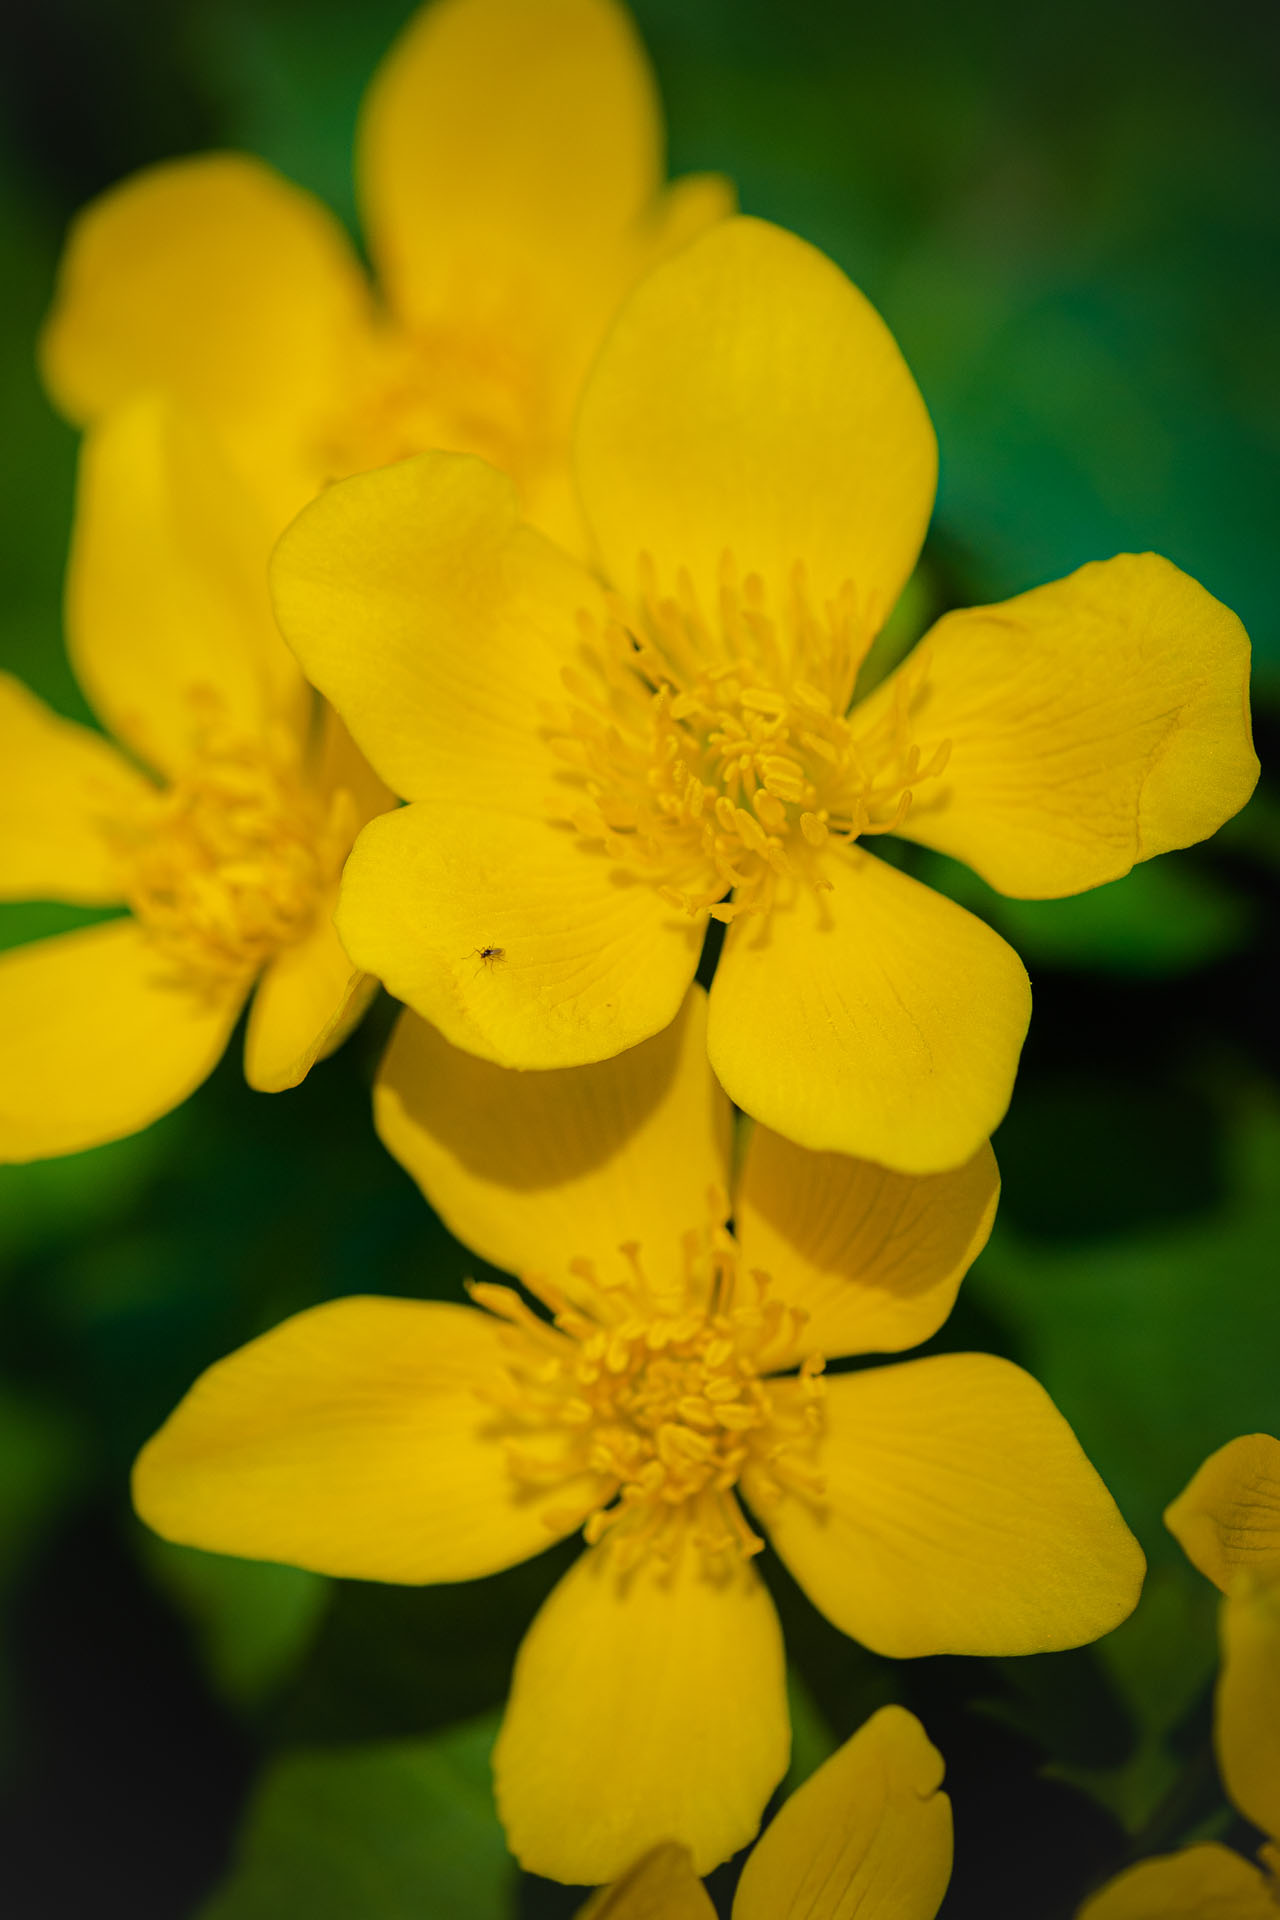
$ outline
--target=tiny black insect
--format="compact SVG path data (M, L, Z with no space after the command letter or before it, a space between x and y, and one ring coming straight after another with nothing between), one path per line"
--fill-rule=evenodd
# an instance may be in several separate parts
M497 964L505 960L505 948L493 946L486 946L473 951L484 965L491 969Z

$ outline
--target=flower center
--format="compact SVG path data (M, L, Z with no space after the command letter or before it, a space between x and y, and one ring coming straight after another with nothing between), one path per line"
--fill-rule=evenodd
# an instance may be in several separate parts
M779 878L796 874L822 888L812 856L827 844L895 830L907 815L915 786L942 773L950 751L946 741L924 755L909 735L909 714L928 662L898 676L894 700L875 723L861 727L848 711L857 671L873 636L849 583L819 612L811 603L802 566L797 565L777 606L758 574L739 581L731 556L724 556L716 619L705 618L687 575L679 577L675 596L661 597L648 563L637 617L620 607L603 627L584 615L581 665L564 671L569 713L547 715L550 744L567 767L572 802L556 801L558 813L610 855L654 881L663 896L692 915L708 910L721 919L770 909Z
M124 820L111 821L106 828L123 870L126 903L185 983L209 990L259 971L281 949L302 937L311 927L322 898L337 879L357 825L351 797L342 790L326 801L302 779L293 742L283 727L278 739L246 741L233 737L212 714L197 728L191 761L182 775Z
M544 459L547 439L542 392L531 360L519 350L520 327L483 322L468 327L440 324L404 329L387 324L372 338L354 370L342 406L321 429L316 454L321 473L329 480L387 465L434 447L476 454L521 480Z
M557 1532L581 1521L589 1544L611 1534L625 1565L649 1551L670 1557L689 1535L706 1554L751 1556L763 1545L743 1516L733 1490L748 1470L765 1493L790 1481L819 1498L822 1484L789 1455L809 1449L821 1424L821 1357L806 1358L797 1379L768 1381L770 1362L791 1349L805 1315L773 1297L767 1274L741 1274L737 1245L723 1228L688 1233L683 1244L683 1275L675 1287L661 1288L647 1280L634 1242L620 1248L620 1269L606 1276L589 1260L574 1261L565 1287L526 1277L523 1284L554 1316L546 1322L510 1288L483 1284L470 1288L476 1303L513 1323L506 1378L483 1395L509 1422L508 1458L516 1479L533 1485L592 1475L602 1488L586 1508L547 1517Z

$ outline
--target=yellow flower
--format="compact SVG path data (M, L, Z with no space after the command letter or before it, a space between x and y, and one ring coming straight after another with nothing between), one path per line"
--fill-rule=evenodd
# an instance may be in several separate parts
M944 1764L914 1714L890 1705L877 1712L788 1799L746 1861L732 1907L732 1920L852 1920L934 1920L949 1882L952 1860L952 1825L949 1799L939 1791ZM686 1849L669 1842L653 1850L618 1883L595 1894L580 1911L578 1920L714 1920L714 1908L696 1875Z
M958 1171L915 1179L843 1157L811 1155L761 1128L753 1133L729 1218L729 1107L708 1069L701 990L665 1032L607 1064L516 1076L455 1048L411 1014L397 1028L375 1097L380 1134L461 1239L521 1280L543 1314L506 1286L475 1285L473 1307L398 1299L346 1298L299 1315L207 1371L137 1461L134 1498L142 1518L169 1539L359 1578L428 1583L482 1577L583 1528L588 1548L547 1599L523 1642L494 1762L499 1806L514 1853L532 1870L573 1882L606 1882L663 1839L685 1843L702 1872L747 1842L787 1761L788 1730L780 1624L753 1560L762 1543L738 1496L816 1605L841 1629L887 1655L1018 1653L1080 1644L1112 1628L1137 1601L1143 1557L1063 1418L1031 1376L1000 1358L957 1353L822 1378L822 1356L901 1351L940 1326L994 1216L998 1179L988 1146ZM502 969L471 960L478 977L497 985Z
M661 112L649 66L625 10L613 0L442 0L416 14L372 81L360 119L355 168L368 248L380 278L377 299L339 222L320 204L247 155L219 154L158 165L112 189L78 218L41 346L45 380L58 406L80 424L141 389L163 389L205 414L278 530L327 481L435 446L479 453L516 477L530 518L572 546L583 538L566 466L570 421L588 365L623 294L647 266L732 209L728 184L704 175L663 190Z
M357 1020L374 984L348 961L331 924L340 870L358 826L392 802L330 710L317 728L314 699L275 630L264 578L270 534L202 431L146 399L124 409L86 439L66 600L70 654L87 698L125 751L89 729L59 718L10 676L0 676L0 897L128 907L130 915L0 954L0 1160L25 1160L74 1151L135 1131L182 1102L214 1067L254 986L244 1065L251 1085L271 1092L297 1083Z
M1234 1440L1209 1457L1164 1516L1192 1563L1225 1593L1220 1613L1222 1660L1215 1701L1215 1747L1226 1793L1241 1813L1269 1839L1260 1851L1261 1868L1217 1843L1201 1844L1136 1864L1107 1885L1080 1910L1080 1920L1275 1920L1280 1897L1280 1440L1257 1433Z
M666 1025L693 975L709 913L731 922L712 989L709 1046L720 1081L744 1110L808 1148L854 1153L920 1173L969 1158L1005 1112L1030 1006L1020 960L985 924L867 850L870 837L892 831L966 859L1001 891L1042 898L1122 876L1135 861L1202 838L1245 802L1257 775L1247 716L1248 642L1236 618L1164 559L1123 555L997 606L946 616L896 674L850 711L858 665L913 566L932 504L936 450L925 407L885 326L838 269L802 241L753 220L731 220L655 270L623 310L590 379L576 427L576 477L610 592L519 522L510 485L477 462L437 455L336 486L287 532L276 558L277 607L288 639L388 783L413 804L363 834L348 869L338 920L351 953L456 1044L508 1067L554 1068L608 1057ZM478 975L469 955L494 945L508 964Z

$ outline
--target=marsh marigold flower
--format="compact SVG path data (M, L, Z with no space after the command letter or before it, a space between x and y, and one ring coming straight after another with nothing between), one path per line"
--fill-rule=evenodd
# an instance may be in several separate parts
M1225 1594L1220 1612L1221 1665L1215 1700L1214 1741L1223 1784L1232 1803L1267 1837L1258 1866L1217 1843L1203 1843L1136 1864L1107 1885L1081 1908L1078 1920L1274 1920L1280 1901L1280 1440L1260 1433L1235 1439L1209 1457L1164 1516L1191 1562Z
M205 416L278 529L329 480L436 446L478 453L514 476L530 519L576 548L582 537L566 463L571 415L598 342L627 288L655 261L732 208L727 183L704 175L663 188L661 113L648 63L625 10L613 0L437 0L413 18L371 83L359 122L355 178L378 291L374 294L341 224L316 200L249 155L216 154L160 164L112 189L82 213L72 231L41 349L46 385L65 414L83 424L140 389L163 389Z
M181 1102L213 1069L251 992L254 996L245 1042L245 1075L263 1091L294 1085L356 1020L375 983L350 964L331 925L339 875L357 827L393 799L373 776L331 710L317 723L317 703L275 630L264 579L270 533L202 430L148 400L124 409L85 440L68 583L68 635L72 661L89 703L120 744L54 714L12 677L0 675L0 897L128 908L128 915L0 954L0 1159L23 1160L70 1152L133 1132Z
M744 1110L807 1147L857 1153L914 1172L967 1159L1004 1114L1029 1013L1029 986L1018 956L985 924L871 851L890 832L964 858L999 890L1034 898L1068 894L1124 874L1135 861L1202 838L1245 802L1257 775L1247 715L1248 641L1234 616L1164 559L1122 555L1000 605L946 616L888 681L851 708L858 667L914 564L934 497L935 442L921 398L884 324L837 268L804 242L757 221L731 220L656 270L625 306L590 379L576 425L576 479L608 588L520 524L509 483L480 464L438 455L336 486L292 526L276 555L277 606L288 639L388 783L413 804L362 834L348 869L338 920L350 952L456 1044L512 1068L550 1068L599 1059L635 1043L670 1020L694 971L709 914L730 922L711 992L709 1051L722 1084ZM504 949L507 965L478 975L469 956L489 944Z
M944 1763L914 1715L897 1705L882 1708L788 1798L746 1861L733 1902L732 1920L873 1920L934 1920L949 1882L953 1857L950 1801L940 1790ZM614 1886L601 1890L580 1911L578 1920L714 1920L715 1911L694 1870L686 1848L667 1842L650 1853Z
M605 1882L664 1839L686 1844L701 1872L747 1842L787 1761L789 1741L780 1624L754 1562L766 1534L811 1599L838 1627L886 1655L1022 1652L1080 1644L1110 1629L1134 1606L1143 1557L1062 1416L1030 1375L1000 1358L956 1353L824 1378L824 1358L909 1348L940 1326L994 1216L998 1179L989 1147L945 1175L906 1177L846 1157L812 1155L760 1127L752 1135L729 1217L729 1107L706 1062L704 995L697 989L673 1026L615 1060L583 1069L517 1076L456 1049L412 1014L399 1024L376 1093L378 1130L456 1234L524 1286L474 1285L473 1306L374 1298L340 1300L299 1315L209 1370L138 1459L134 1496L143 1519L172 1540L368 1579L451 1582L492 1573L582 1529L588 1548L547 1599L523 1643L495 1756L497 1799L513 1850L529 1869L573 1882Z

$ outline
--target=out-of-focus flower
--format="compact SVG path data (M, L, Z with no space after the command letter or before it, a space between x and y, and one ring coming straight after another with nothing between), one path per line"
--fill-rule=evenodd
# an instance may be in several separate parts
M1280 1898L1280 1440L1257 1433L1234 1440L1209 1457L1164 1517L1192 1563L1225 1594L1220 1611L1221 1665L1215 1700L1214 1744L1226 1793L1240 1812L1269 1838L1259 1853L1260 1867L1217 1843L1201 1844L1135 1864L1106 1886L1080 1909L1080 1920L1274 1920Z
M576 427L576 479L610 591L520 523L510 483L477 462L437 455L334 487L291 527L276 557L277 607L288 639L388 783L413 804L362 834L347 872L338 918L351 953L457 1044L508 1067L550 1068L599 1059L637 1042L672 1018L696 965L709 913L730 922L711 993L710 1055L721 1082L745 1111L808 1148L856 1153L913 1172L966 1160L1004 1114L1029 1013L1029 984L1016 954L981 921L867 850L871 837L894 832L966 859L1000 890L1034 898L1070 894L1125 874L1134 862L1205 837L1245 802L1257 777L1247 706L1249 643L1235 616L1162 558L1122 555L1003 604L946 616L897 672L851 710L858 667L914 564L934 496L935 439L913 380L879 317L830 261L798 239L754 220L729 220L654 271L628 302L591 375ZM492 943L508 956L500 975L477 975L469 954Z
M146 399L120 411L86 440L67 592L71 656L86 697L123 748L54 714L10 676L0 676L0 896L129 908L127 916L0 954L0 1159L25 1160L69 1152L134 1132L181 1102L211 1071L256 986L244 1051L247 1079L263 1091L291 1086L354 1025L375 984L348 961L331 924L340 870L358 827L394 799L368 769L331 709L317 724L315 700L274 627L263 568L270 541L258 514L202 429Z
M480 453L516 478L529 518L575 548L582 538L566 466L570 420L590 361L625 290L656 260L732 208L727 183L702 175L663 189L661 113L648 63L625 10L613 0L439 0L414 17L373 80L361 116L355 166L367 242L379 278L376 298L340 224L319 203L249 156L220 154L162 164L121 184L88 208L73 227L41 349L48 390L70 419L83 424L140 389L163 389L204 414L278 529L329 480L435 446Z
M525 1286L475 1285L473 1306L374 1298L343 1299L299 1315L211 1368L140 1455L134 1480L138 1512L169 1539L358 1578L430 1583L481 1577L583 1528L588 1548L547 1599L523 1642L494 1762L499 1806L515 1854L532 1870L568 1881L606 1882L662 1840L680 1840L702 1872L747 1842L787 1761L789 1739L780 1623L753 1561L762 1544L738 1496L817 1606L841 1629L887 1655L1020 1653L1081 1644L1112 1628L1136 1603L1144 1561L1109 1495L1044 1390L1016 1365L981 1354L949 1354L822 1378L822 1356L901 1351L941 1325L994 1217L998 1175L987 1145L958 1171L918 1178L798 1148L760 1127L748 1144L729 1229L729 1107L706 1062L706 997L698 990L662 1034L606 1064L517 1076L455 1048L412 1014L401 1019L376 1091L378 1130L458 1236ZM477 974L496 983L502 967L472 959Z
M878 1711L786 1801L746 1861L732 1907L732 1920L882 1920L934 1920L949 1882L952 1860L952 1825L949 1799L940 1790L944 1763L914 1715L897 1705ZM714 1910L684 1847L667 1842L645 1857L620 1882L595 1894L580 1911L579 1920L714 1920Z

